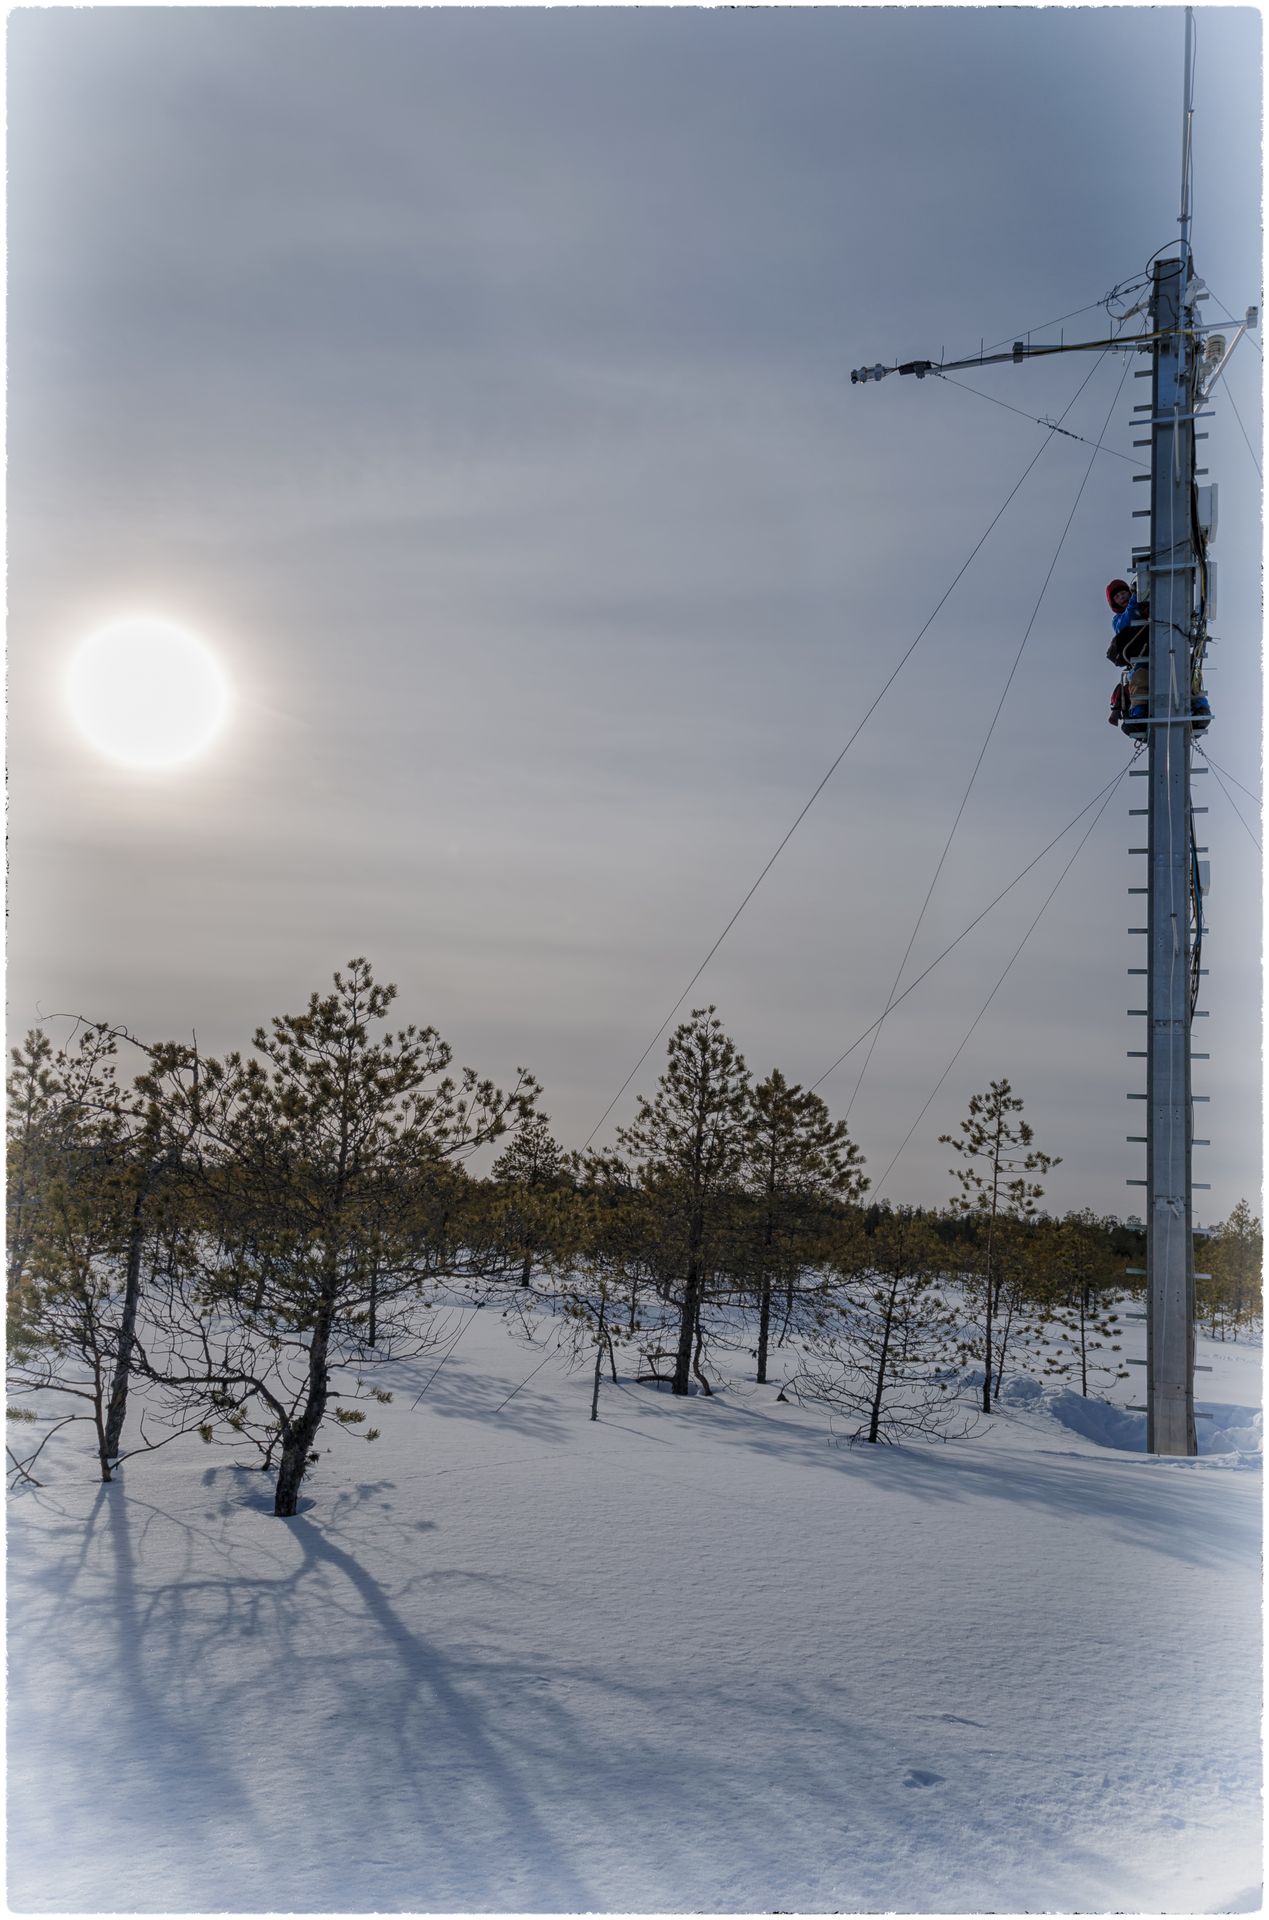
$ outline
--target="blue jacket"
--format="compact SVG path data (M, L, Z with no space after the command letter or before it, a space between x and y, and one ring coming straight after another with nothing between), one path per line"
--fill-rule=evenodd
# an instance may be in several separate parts
M1114 665L1122 667L1145 652L1148 644L1148 605L1142 606L1133 592L1123 612L1112 616L1113 638L1107 650L1107 657Z
M1118 635L1130 626L1142 622L1146 617L1138 602L1136 594L1134 591L1125 609L1112 618L1113 631Z

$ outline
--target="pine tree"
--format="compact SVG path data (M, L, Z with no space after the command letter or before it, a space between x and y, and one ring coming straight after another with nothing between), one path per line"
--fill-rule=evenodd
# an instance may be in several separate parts
M827 1209L833 1201L858 1202L867 1187L862 1155L849 1136L844 1122L831 1120L826 1104L815 1094L787 1081L775 1070L751 1090L746 1121L745 1157L748 1189L757 1203L756 1235L751 1260L759 1305L756 1381L766 1383L773 1289L784 1287L787 1323L792 1314L798 1273L822 1252Z
M39 1194L45 1162L50 1154L63 1087L62 1062L55 1061L51 1039L39 1028L28 1031L22 1046L11 1049L11 1068L7 1081L7 1271L11 1291L10 1312L14 1308L16 1293L32 1244L39 1207Z
M743 1163L749 1078L743 1058L723 1030L714 1006L694 1011L674 1032L667 1046L667 1065L652 1101L640 1096L635 1122L618 1134L619 1144L637 1165L642 1185L660 1209L675 1277L679 1316L672 1392L683 1396L689 1392L691 1371L709 1392L700 1364L703 1337L702 1310L707 1282L717 1262Z
M810 1356L793 1383L798 1399L816 1401L852 1422L848 1438L875 1444L914 1436L945 1437L951 1428L968 1424L946 1386L947 1364L955 1350L956 1322L938 1287L938 1250L923 1224L910 1209L877 1208L871 1224L840 1252L836 1263L840 1277L822 1327L812 1336Z
M571 1187L570 1171L564 1153L552 1135L547 1116L534 1111L517 1130L491 1169L495 1207L494 1235L519 1266L519 1285L529 1288L536 1259L550 1252L559 1240L559 1195Z
M8 1372L10 1393L14 1398L45 1391L85 1404L85 1411L69 1417L93 1420L101 1481L112 1479L112 1456L107 1444L107 1412L121 1316L121 1253L126 1246L129 1205L124 1181L122 1129L109 1118L118 1103L114 1036L95 1026L82 1034L76 1047L57 1048L37 1029L12 1054L8 1083L8 1205L10 1221L8 1260Z
M561 1274L560 1305L562 1313L560 1347L570 1351L575 1364L593 1351L592 1394L589 1419L597 1421L603 1362L607 1358L614 1386L618 1381L616 1346L624 1339L632 1338L637 1331L637 1322L623 1329L621 1322L622 1297L619 1277L605 1256L576 1255L567 1262L567 1270Z
M367 960L358 958L334 978L334 992L311 996L305 1012L276 1018L254 1035L255 1058L229 1060L214 1071L226 1111L218 1139L219 1160L208 1188L226 1256L226 1290L253 1342L254 1369L241 1361L218 1382L211 1371L205 1382L211 1392L247 1391L267 1407L279 1450L274 1513L292 1516L332 1390L332 1368L341 1358L363 1352L372 1299L381 1315L396 1301L408 1302L435 1268L436 1194L448 1205L452 1187L445 1164L496 1138L532 1112L537 1084L523 1071L509 1094L468 1070L451 1075L451 1050L432 1027L383 1028L397 988L376 983ZM264 1375L268 1352L281 1356ZM335 1409L346 1423L359 1416Z
M990 1083L988 1092L971 1096L967 1117L960 1124L960 1136L940 1136L961 1158L962 1165L949 1169L961 1189L951 1202L954 1210L976 1226L981 1240L981 1269L978 1288L980 1323L977 1338L965 1348L978 1353L983 1363L982 1412L991 1413L994 1369L1002 1369L1003 1360L997 1349L997 1324L1003 1305L1012 1319L1012 1303L1004 1299L1007 1276L1003 1242L1015 1225L1032 1220L1044 1188L1027 1176L1046 1172L1061 1162L1033 1147L1033 1131L1025 1121L1013 1118L1024 1110L1022 1100L1014 1096L1008 1079Z
M1246 1199L1240 1199L1227 1220L1217 1228L1205 1247L1205 1265L1211 1278L1198 1282L1200 1310L1208 1315L1211 1330L1224 1338L1230 1328L1236 1341L1240 1328L1249 1327L1260 1315L1263 1266L1263 1244L1261 1224Z
M666 1235L654 1198L619 1154L587 1154L576 1168L579 1187L574 1217L577 1227L573 1242L578 1257L605 1271L612 1296L611 1326L619 1316L625 1335L633 1335L639 1328L644 1299L649 1292L666 1301L672 1289L673 1269L667 1263Z
M120 1084L117 1071L118 1032L98 1023L58 1050L37 1030L13 1054L9 1081L9 1191L13 1228L9 1250L12 1380L18 1393L42 1387L88 1402L95 1428L101 1479L108 1483L121 1451L134 1360L145 1251L170 1221L173 1179L183 1143L170 1134L161 1080L182 1049L149 1048L150 1068L128 1089Z
M1120 1323L1110 1299L1119 1289L1119 1277L1101 1224L1090 1210L1067 1214L1061 1221L1045 1221L1041 1235L1040 1256L1042 1280L1038 1303L1046 1335L1044 1371L1051 1376L1076 1378L1082 1397L1090 1396L1090 1387L1128 1378L1128 1369L1118 1360ZM1053 1332L1064 1337L1064 1344L1054 1344Z

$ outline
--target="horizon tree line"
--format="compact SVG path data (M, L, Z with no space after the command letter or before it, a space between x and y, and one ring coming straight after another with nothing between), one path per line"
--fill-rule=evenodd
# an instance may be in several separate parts
M820 1098L773 1071L756 1082L712 1006L695 1009L668 1039L665 1071L609 1154L568 1153L552 1136L535 1078L521 1068L509 1090L462 1068L433 1027L387 1026L396 991L358 957L303 1009L255 1030L250 1053L205 1059L193 1045L144 1043L117 1027L90 1025L59 1048L38 1028L12 1050L9 1080L9 1414L20 1426L30 1395L67 1396L73 1419L91 1420L103 1483L130 1454L189 1432L249 1446L275 1478L275 1514L293 1516L324 1429L373 1440L364 1405L390 1402L375 1368L436 1344L438 1291L515 1308L525 1325L549 1312L593 1367L591 1418L596 1417L604 1362L616 1381L619 1352L633 1351L635 1378L710 1396L717 1352L749 1350L757 1384L769 1384L774 1354L786 1352L780 1393L822 1406L866 1443L963 1431L966 1369L984 1414L991 1412L1009 1364L1076 1381L1085 1396L1120 1373L1113 1298L1126 1290L1119 1262L1133 1244L1120 1223L1083 1212L1058 1221L1039 1213L1043 1177L1057 1160L1038 1149L1007 1079L974 1096L952 1147L955 1196L943 1210L870 1203L862 1153ZM1212 1331L1236 1339L1257 1316L1260 1224L1243 1201L1208 1245L1210 1279L1200 1303ZM469 1171L472 1155L506 1138L487 1176ZM29 1479L40 1448L24 1459L10 1446L11 1471ZM132 1383L146 1388L125 1449ZM120 1067L122 1047L141 1062L130 1081Z

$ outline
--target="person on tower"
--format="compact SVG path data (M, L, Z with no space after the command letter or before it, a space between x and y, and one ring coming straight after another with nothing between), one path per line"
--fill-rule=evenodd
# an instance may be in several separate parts
M1121 669L1121 677L1112 694L1110 720L1133 738L1144 736L1148 705L1148 664L1146 659L1149 637L1149 603L1140 603L1133 588L1123 579L1114 579L1106 587L1106 598L1112 614L1113 639L1107 653L1108 660Z
M1144 736L1148 714L1149 674L1147 655L1149 639L1149 604L1138 600L1135 589L1122 579L1114 579L1106 587L1106 598L1112 614L1113 639L1106 655L1121 671L1121 680L1112 693L1110 721L1132 737ZM1195 732L1204 730L1210 721L1210 707L1201 683L1201 669L1194 665L1191 692L1191 710Z

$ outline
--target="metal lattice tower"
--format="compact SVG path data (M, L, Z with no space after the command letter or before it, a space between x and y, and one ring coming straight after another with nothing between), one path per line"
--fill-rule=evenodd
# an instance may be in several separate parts
M1206 549L1215 528L1215 489L1198 488L1195 422L1241 335L1258 325L1258 310L1251 306L1231 337L1198 324L1196 303L1208 296L1194 273L1190 241L1193 92L1193 11L1187 7L1179 253L1150 266L1149 334L1042 346L1015 340L1011 352L986 352L960 360L917 360L852 370L852 385L879 381L892 373L921 377L1066 352L1150 351L1150 400L1133 409L1149 418L1149 471L1150 504L1136 513L1149 521L1149 545L1133 550L1139 604L1149 602L1147 712L1125 728L1147 735L1146 765L1129 770L1147 781L1148 805L1130 810L1147 818L1147 846L1131 849L1147 859L1146 883L1130 890L1147 901L1146 925L1128 930L1147 939L1146 965L1128 970L1146 980L1146 1006L1128 1010L1146 1021L1146 1044L1128 1055L1146 1061L1146 1091L1128 1094L1146 1105L1146 1133L1127 1138L1146 1147L1146 1174L1127 1183L1146 1190L1146 1266L1128 1271L1147 1280L1147 1448L1154 1453L1185 1456L1197 1453L1193 1381L1195 1369L1195 1281L1193 1195L1192 1159L1194 1136L1191 1061L1208 1057L1190 1050L1199 979L1206 877L1194 831L1191 783L1193 734L1208 723L1205 700L1197 722L1194 709L1215 595Z
M1198 354L1187 326L1188 247L1180 258L1156 262L1153 269L1150 429L1150 546L1137 560L1140 598L1150 597L1149 662L1147 887L1146 959L1146 1041L1146 1090L1146 1178L1146 1221L1147 1335L1147 1449L1167 1456L1197 1453L1194 1407L1194 1266L1193 1262L1191 1040L1194 927L1200 910L1190 794L1194 660L1201 611L1196 603L1199 532L1196 525L1195 426Z

